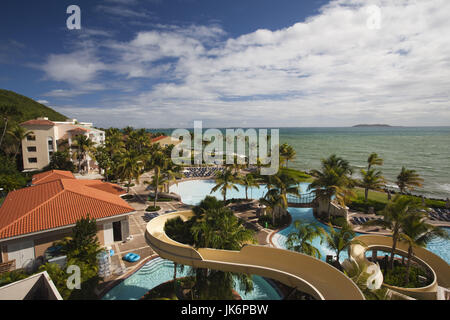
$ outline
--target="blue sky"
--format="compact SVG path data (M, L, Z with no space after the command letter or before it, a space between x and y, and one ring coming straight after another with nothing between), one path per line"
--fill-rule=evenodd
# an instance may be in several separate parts
M221 127L349 126L358 123L387 123L395 125L448 125L450 121L449 91L450 85L450 44L445 35L450 33L450 1L440 0L346 0L324 1L262 0L155 0L41 1L3 0L0 15L0 88L12 90L38 100L70 117L93 122L98 126L171 127L192 127L193 120L203 120L204 126ZM67 30L66 25L66 7L76 3L81 9L81 30Z

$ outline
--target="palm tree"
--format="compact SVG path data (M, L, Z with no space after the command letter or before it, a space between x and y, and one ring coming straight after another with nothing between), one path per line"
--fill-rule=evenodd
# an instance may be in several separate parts
M8 121L13 117L21 116L22 112L16 107L18 106L10 105L2 105L4 106L0 106L0 116L3 120L4 121L3 126L4 126L0 140L0 148L7 130L8 125Z
M96 161L98 163L99 171L104 170L104 173L106 181L108 181L108 171L111 170L112 166L113 166L113 162L108 151L107 150L105 146L99 146L94 149L94 150L93 154Z
M113 159L115 155L119 154L125 151L125 146L123 134L119 129L113 128L111 128L106 130L105 135L105 147L108 152L109 152L111 160L112 159Z
M134 130L135 129L131 126L128 126L124 128L123 131L125 135L129 136Z
M121 156L120 161L116 169L118 177L122 180L128 181L127 188L127 193L129 193L131 183L134 178L138 184L139 183L139 179L144 167L144 163L141 155L137 154L134 150L125 152Z
M288 202L287 199L287 195L290 194L299 196L300 192L298 185L298 180L289 171L279 171L275 176L274 174L273 179L272 181L273 185L286 200L286 204Z
M223 201L226 202L226 199L227 191L233 189L237 191L239 191L238 187L236 185L239 181L237 175L232 173L230 169L226 169L226 170L218 172L215 177L215 181L216 185L212 188L211 193L215 192L220 189L223 196Z
M158 198L158 189L161 184L160 182L161 178L161 173L168 167L169 163L169 159L165 155L163 151L159 148L155 148L151 154L148 160L146 165L154 170L154 174L152 184L154 187L154 207L156 207L156 203Z
M402 231L400 234L399 239L405 241L408 245L407 265L405 277L405 288L409 283L409 276L410 272L411 260L414 256L413 247L425 247L432 240L437 237L441 237L445 239L450 239L449 235L444 229L434 226L430 224L426 223L424 213L418 212L408 216L404 221L402 227Z
M342 270L342 267L339 261L341 252L347 249L354 244L359 244L363 246L367 246L364 243L358 240L354 239L355 233L351 228L351 226L347 224L337 231L333 227L331 223L328 223L330 229L330 233L325 233L325 240L328 248L336 252L336 263L340 270Z
M424 209L419 199L397 195L393 200L389 201L384 210L379 213L383 216L383 219L371 220L365 223L364 225L369 226L380 226L386 229L390 229L392 233L393 243L390 257L389 268L392 269L393 267L394 257L396 248L400 235L402 229L405 223L405 219L412 214L416 214Z
M15 143L14 150L14 159L16 159L21 147L22 142L29 134L33 134L33 132L32 131L28 131L23 127L19 125L16 124L12 129L8 130L8 135L13 139Z
M259 185L253 175L249 173L250 174L245 175L241 180L242 184L245 188L246 201L247 199L248 201L248 188L250 188L255 187L259 189Z
M195 247L200 248L210 248L226 250L233 250L237 251L241 249L244 244L249 242L254 243L254 233L252 230L245 228L240 220L235 217L232 211L227 208L223 207L221 208L207 209L203 219L193 226L191 230L194 238Z
M370 170L372 166L377 165L383 165L384 160L383 159L379 157L377 153L371 153L367 160L368 164L367 171L369 171Z
M402 194L404 193L405 189L408 189L413 190L415 186L420 187L422 186L422 182L424 181L416 172L416 170L410 170L406 169L403 165L401 172L397 177L397 182L396 182Z
M138 129L140 130L135 130L130 132L127 140L127 144L131 147L135 149L137 151L142 154L143 150L150 145L150 140L147 133L145 129Z
M381 171L375 171L375 169L370 169L367 171L363 169L361 169L361 173L363 177L363 179L359 181L360 186L365 189L365 200L367 203L369 190L374 190L383 191L382 187L384 186L385 182L385 180L381 173Z
M286 161L286 168L288 168L288 162L291 160L295 159L296 155L296 152L294 148L290 145L286 143L285 143L280 146L280 155L283 161L282 162Z
M311 174L316 179L309 185L308 190L314 189L318 199L322 199L328 202L327 218L329 221L330 215L331 201L334 195L337 201L344 207L348 199L355 196L354 192L352 190L354 181L348 176L352 171L347 161L333 155L326 159L322 159L322 171L312 169Z
M255 243L254 235L254 231L248 229L243 226L241 221L226 207L207 209L202 219L195 222L191 229L194 241L194 247L199 248L207 247L216 249L237 251L241 250L243 245L249 243ZM196 287L204 290L202 296L208 296L209 299L214 298L228 299L232 297L233 279L233 275L237 277L241 285L247 292L252 290L253 284L250 276L242 274L238 275L227 272L223 272L210 270L209 276L207 270L196 269L195 275L196 277Z
M92 151L95 144L95 143L86 136L84 135L76 135L73 139L71 148L78 150L75 153L75 157L77 158L78 162L78 170L80 173L81 169L81 162L86 160L86 155Z
M325 159L322 159L322 167L336 168L342 171L343 174L350 175L354 172L353 171L348 161L340 157L338 157L334 154L332 154L329 158Z
M286 198L281 195L276 189L271 189L265 196L265 197L260 199L260 203L266 206L271 214L272 216L272 224L275 225L275 220L276 216L281 216L280 212L281 212L287 209L288 205L287 204Z
M326 232L323 228L314 223L310 223L304 222L300 220L296 220L294 223L295 231L291 232L287 237L286 245L288 249L315 257L319 259L322 257L319 249L315 247L311 244L315 238L320 237L321 239L321 245Z

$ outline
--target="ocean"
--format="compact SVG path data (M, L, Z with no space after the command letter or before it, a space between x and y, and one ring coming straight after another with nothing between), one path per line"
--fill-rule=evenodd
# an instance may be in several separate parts
M367 168L367 159L370 153L375 152L384 160L383 166L376 167L383 172L389 188L396 189L395 183L396 177L404 166L408 169L415 169L424 180L423 188L417 188L413 193L432 197L445 199L450 196L450 127L351 127L349 128L280 128L280 144L287 143L295 148L297 155L295 160L289 162L289 167L307 171L320 168L320 160L334 154L348 160L354 169L354 176L358 177L361 168ZM170 135L172 129L151 129L152 132L163 132Z

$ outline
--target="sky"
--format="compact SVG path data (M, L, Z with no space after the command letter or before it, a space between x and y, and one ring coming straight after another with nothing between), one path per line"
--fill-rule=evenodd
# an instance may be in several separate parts
M450 126L450 40L450 1L446 0L203 0L41 0L2 0L0 15L0 88L15 91L47 105L69 117L92 122L98 127L173 128L191 128L194 121L203 121L203 127L339 127L365 123L380 123L409 126ZM78 5L81 11L81 30L67 29L68 5Z

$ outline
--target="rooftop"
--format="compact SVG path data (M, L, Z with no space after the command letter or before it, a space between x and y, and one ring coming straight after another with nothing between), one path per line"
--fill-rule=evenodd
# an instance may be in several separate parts
M97 180L78 180L72 177L58 178L54 172L39 180L36 185L18 190L9 193L0 209L0 239L6 239L23 235L74 225L76 221L88 215L92 218L97 220L133 212L134 210L127 202L117 195L125 193L121 188L115 185ZM43 179L47 179L51 181L44 182Z
M29 120L24 122L19 125L23 126L54 126L55 124L55 123L47 119L36 119L34 120Z
M53 181L61 179L75 179L75 178L72 172L68 171L58 170L50 170L52 171L48 171L41 173L33 175L32 180L32 184L35 185L39 184Z

